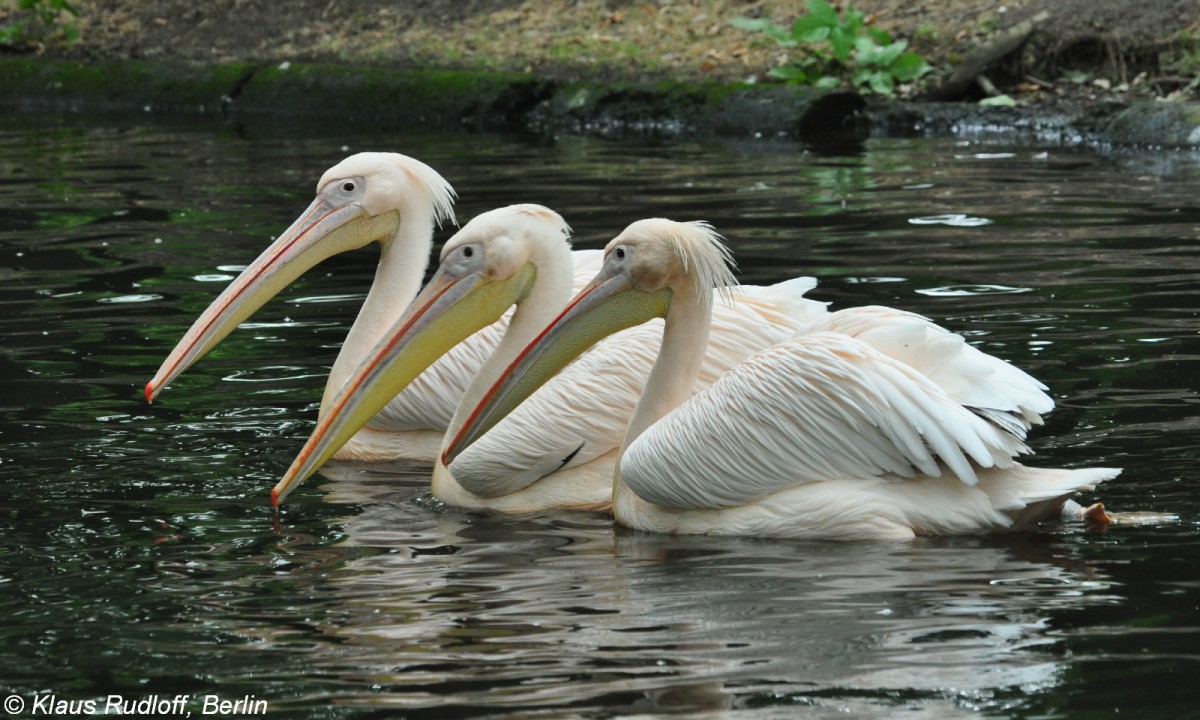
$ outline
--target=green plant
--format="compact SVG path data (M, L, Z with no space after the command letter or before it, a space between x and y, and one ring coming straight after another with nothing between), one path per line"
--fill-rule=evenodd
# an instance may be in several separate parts
M913 40L919 43L923 42L928 43L938 42L939 37L939 33L935 25L924 23L916 27L913 33Z
M1200 34L1188 30L1184 30L1179 32L1160 60L1162 67L1167 70L1184 77L1200 77Z
M34 20L39 20L44 28L55 28L64 14L74 17L79 17L79 11L67 0L18 0L18 11L29 11L28 15L5 27L0 27L0 43L15 44L26 42L33 38L30 26ZM78 33L72 20L63 24L61 28L65 42L70 43L78 39Z
M896 84L913 81L933 69L920 55L907 51L908 41L893 39L887 31L868 25L864 13L849 6L841 13L826 0L808 0L808 13L799 17L789 29L766 20L738 17L731 20L734 26L747 31L763 33L781 47L799 50L799 56L791 58L787 65L770 69L769 76L791 83L827 88L837 87L846 79L854 86L879 94L894 95Z

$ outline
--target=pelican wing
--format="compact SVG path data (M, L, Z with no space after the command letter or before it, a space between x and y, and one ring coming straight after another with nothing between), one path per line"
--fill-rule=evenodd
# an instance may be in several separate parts
M475 494L492 497L517 491L559 468L580 466L619 446L658 353L662 335L663 320L656 320L620 332L598 343L531 396L454 461L452 470L458 483ZM715 304L709 344L695 391L710 385L718 376L760 350L789 337L796 328L825 312L824 304L802 298L816 283L808 277L763 287L740 286L732 290L733 302Z
M782 281L768 286L750 285L739 285L729 289L733 300L755 310L765 320L779 326L800 328L818 321L828 315L828 303L812 300L805 295L817 286L816 278L804 276ZM721 311L719 303L714 309L718 317Z
M1031 426L1042 422L1041 415L1051 411L1054 405L1043 384L1013 365L985 353L966 343L962 336L950 332L921 315L882 306L864 306L828 313L800 330L801 334L829 331L848 334L925 375L959 403L974 410L1023 440Z
M662 331L661 320L625 330L602 341L545 384L456 459L451 467L456 482L472 493L489 498L516 492L562 467L573 467L593 460L619 445L631 412L643 390L645 379L654 361Z
M946 467L968 486L979 482L974 468L1009 467L1015 454L1029 451L1020 440L959 404L925 375L846 334L823 332L802 335L761 351L660 420L630 445L621 463L621 477L641 498L663 506L682 508L732 507L752 502L779 491L829 480L887 478L897 482L920 475L939 477Z

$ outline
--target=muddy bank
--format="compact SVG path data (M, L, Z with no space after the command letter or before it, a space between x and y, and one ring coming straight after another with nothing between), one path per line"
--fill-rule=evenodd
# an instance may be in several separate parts
M33 58L0 58L0 112L37 112L163 114L214 118L237 124L269 123L278 127L317 127L331 123L360 130L396 131L417 128L609 135L705 136L810 139L850 137L866 133L865 101L858 94L844 91L823 92L781 86L759 87L719 83L558 81L534 78L526 74L360 68L329 64L285 63L267 66L242 63L202 66L145 61L87 63Z
M1068 112L1063 106L1007 108L964 103L870 101L849 90L823 91L791 86L653 81L638 82L568 81L538 78L528 74L364 68L315 63L197 65L154 61L77 61L30 57L0 58L0 112L165 115L213 119L236 124L268 124L277 127L318 127L333 122L360 130L394 131L417 128L587 134L786 139L814 142L839 142L877 135L924 136L967 135L980 138L1155 147L1192 147L1200 144L1200 104L1179 102L1091 103Z
M1110 145L1190 147L1198 143L1196 94L1200 89L1200 0L1163 0L1150 4L1121 0L953 0L916 4L902 0L855 0L872 24L907 42L935 67L918 81L899 85L893 96L862 98L851 90L825 92L768 82L767 72L795 59L798 49L787 49L733 26L734 17L746 16L787 26L807 9L807 0L654 0L636 3L607 0L420 0L392 5L359 0L218 0L207 5L181 0L76 0L78 17L61 17L45 28L33 22L22 40L1 46L0 71L0 112L163 113L236 123L320 127L331 122L379 131L418 127L551 133L842 140L874 135L955 135ZM30 11L0 7L0 26L22 20ZM988 94L1017 107L979 105Z

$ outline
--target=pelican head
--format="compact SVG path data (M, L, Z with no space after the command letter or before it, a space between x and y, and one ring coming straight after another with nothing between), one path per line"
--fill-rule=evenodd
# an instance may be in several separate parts
M724 288L736 283L731 269L732 259L729 251L713 228L705 222L682 223L663 219L647 219L633 223L607 245L602 270L515 359L486 394L443 451L442 462L449 467L459 455L551 377L600 340L619 331L684 308L690 312L710 310L714 288Z
M400 236L422 246L409 251L424 264L431 244L433 224L452 219L453 188L435 171L420 161L396 153L371 153L354 154L325 172L317 186L316 197L300 217L257 258L202 313L164 361L154 378L145 386L146 401L151 402L167 384L207 352L272 297L317 263L335 254L380 241L386 249Z
M544 294L568 296L572 277L568 226L557 213L537 205L514 205L485 213L469 221L443 248L437 272L400 318L388 330L340 388L296 459L272 492L272 501L277 507L287 494L329 459L343 444L392 398L449 349L496 320L511 307L530 297L536 281Z

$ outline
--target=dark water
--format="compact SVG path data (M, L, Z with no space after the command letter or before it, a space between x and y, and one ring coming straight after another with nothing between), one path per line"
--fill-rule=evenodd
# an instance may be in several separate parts
M632 143L565 138L535 143L488 136L291 137L207 127L138 126L8 118L0 135L0 693L19 696L28 716L36 700L137 700L185 695L198 717L205 697L265 700L272 716L456 718L689 717L1189 717L1200 702L1200 502L1195 498L1200 364L1200 164L1196 158L956 141L878 140L832 155L783 144ZM326 371L373 274L372 250L334 259L292 287L147 407L140 390L187 325L229 279L306 206L321 172L351 151L394 148L438 167L460 192L459 218L510 202L539 201L565 213L582 247L598 246L632 220L649 215L709 219L732 240L746 283L814 273L822 282L815 296L837 304L887 303L926 314L1047 381L1060 405L1033 439L1043 465L1122 465L1126 473L1097 492L1111 509L1175 511L1180 523L1089 531L1057 524L1020 536L875 545L661 537L620 531L601 515L486 516L443 507L430 498L419 467L333 467L295 493L276 524L267 493L309 433Z

